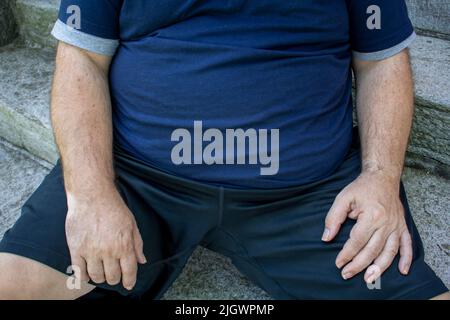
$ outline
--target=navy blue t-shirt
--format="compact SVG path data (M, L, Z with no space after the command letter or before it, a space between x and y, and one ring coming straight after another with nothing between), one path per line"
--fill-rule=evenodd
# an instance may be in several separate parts
M328 176L341 164L349 148L352 137L351 59L381 60L396 54L408 46L415 35L403 0L285 0L211 0L207 1L189 0L148 1L132 0L62 0L58 22L51 33L59 40L99 54L114 56L110 72L110 84L115 142L131 154L155 167L183 177L214 184L245 188L278 188L308 183Z

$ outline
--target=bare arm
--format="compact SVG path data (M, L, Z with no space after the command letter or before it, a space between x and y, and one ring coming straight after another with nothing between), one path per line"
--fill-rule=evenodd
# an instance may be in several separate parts
M52 93L51 114L55 137L62 159L64 180L67 197L68 211L66 221L66 235L73 265L80 271L80 277L86 280L90 279L98 284L107 281L112 286L122 281L124 288L130 289L134 287L136 281L137 263L145 263L142 240L134 218L115 187L112 151L112 132L111 105L108 84L108 75L111 58L91 53L60 42L58 47Z
M413 84L408 52L404 50L398 55L380 62L374 62L354 61L354 71L356 76L357 92L357 106L358 122L361 140L363 172L383 172L386 176L391 178L393 183L398 185L403 168L405 154L412 123L413 109Z
M114 173L112 163L112 133L111 110L108 83L108 72L111 58L79 49L60 42L58 47L57 58L52 91L51 116L56 142L60 152L63 165L66 191L69 197L80 192L87 193L102 191L109 191L114 185Z
M337 268L342 268L342 278L348 279L367 268L364 279L370 283L379 277L392 263L400 249L400 259L398 267L401 273L408 274L412 258L411 238L406 225L403 206L399 197L399 187L407 144L412 122L413 108L413 84L408 53L405 49L397 55L381 61L364 62L355 60L353 66L356 78L357 90L357 105L358 121L361 140L362 171L358 178L340 192L327 216L325 226L324 241L330 241L336 236L342 223L348 218L357 220L346 243L336 259Z

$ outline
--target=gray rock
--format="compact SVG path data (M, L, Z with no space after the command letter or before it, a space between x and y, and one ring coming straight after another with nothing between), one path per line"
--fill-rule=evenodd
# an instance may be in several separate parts
M450 2L446 0L406 0L408 7L411 19L415 27L424 31L431 35L439 36L450 39Z
M6 45L14 40L18 36L16 21L13 13L11 7L11 0L2 0L0 3L0 46Z
M5 231L12 226L19 216L21 207L26 200L36 188L48 172L47 164L31 156L27 153L11 145L0 139L0 230L0 239L2 238Z
M406 168L404 172L403 179L408 197L409 204L417 227L424 243L425 253L425 259L427 262L444 282L449 289L450 287L450 187L450 180L433 175L424 171L410 168Z
M443 171L450 172L450 55L450 42L438 39L427 37L418 37L411 48L411 55L414 72L416 97L416 109L413 130L409 150L410 154L420 159L431 159L440 163Z
M57 155L49 119L49 96L51 79L54 66L54 52L27 48L23 49L7 46L0 49L0 85L1 89L0 94L0 136L14 144L28 150L33 154L51 162L56 162Z
M31 47L55 47L56 41L50 34L57 17L60 0L17 0L14 7L14 12L19 26L19 30L22 41Z
M164 296L165 300L181 300L185 299L192 300L202 299L209 300L223 299L228 300L266 300L271 299L269 295L261 289L253 284L236 269L228 259L207 249L199 247L193 254L181 274Z

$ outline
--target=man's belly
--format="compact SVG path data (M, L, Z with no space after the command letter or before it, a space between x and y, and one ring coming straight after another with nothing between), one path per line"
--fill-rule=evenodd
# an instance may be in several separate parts
M155 167L177 175L209 183L245 188L276 188L303 184L328 176L342 162L350 146L352 125L349 69L347 60L332 55L298 56L291 52L256 49L163 39L151 37L140 41L123 43L114 60L111 70L111 89L115 142L131 154ZM182 58L176 53L183 52Z

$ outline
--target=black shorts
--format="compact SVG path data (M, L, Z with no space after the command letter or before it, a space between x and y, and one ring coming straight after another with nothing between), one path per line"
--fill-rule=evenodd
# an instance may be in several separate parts
M370 289L363 280L363 272L349 280L343 280L334 262L337 255L348 238L355 220L347 220L335 240L328 244L321 241L325 217L337 194L360 174L360 155L358 141L354 141L352 148L339 168L327 178L303 186L271 190L248 190L230 189L196 182L171 175L157 170L117 149L114 152L118 189L135 217L144 242L144 251L149 263L139 266L137 284L131 293L120 285L110 286L105 283L98 285L99 291L111 290L133 298L146 297L154 299L160 298L181 272L189 257L198 244L227 256L242 273L276 299L428 299L446 292L447 288L424 261L423 247L408 206L403 186L400 191L406 214L406 220L413 239L413 262L408 277L398 271L398 257L382 276L380 286ZM0 244L0 251L11 253L33 259L65 274L71 262L65 235L66 200L60 164L57 164L22 208L22 215L13 227L5 235Z

